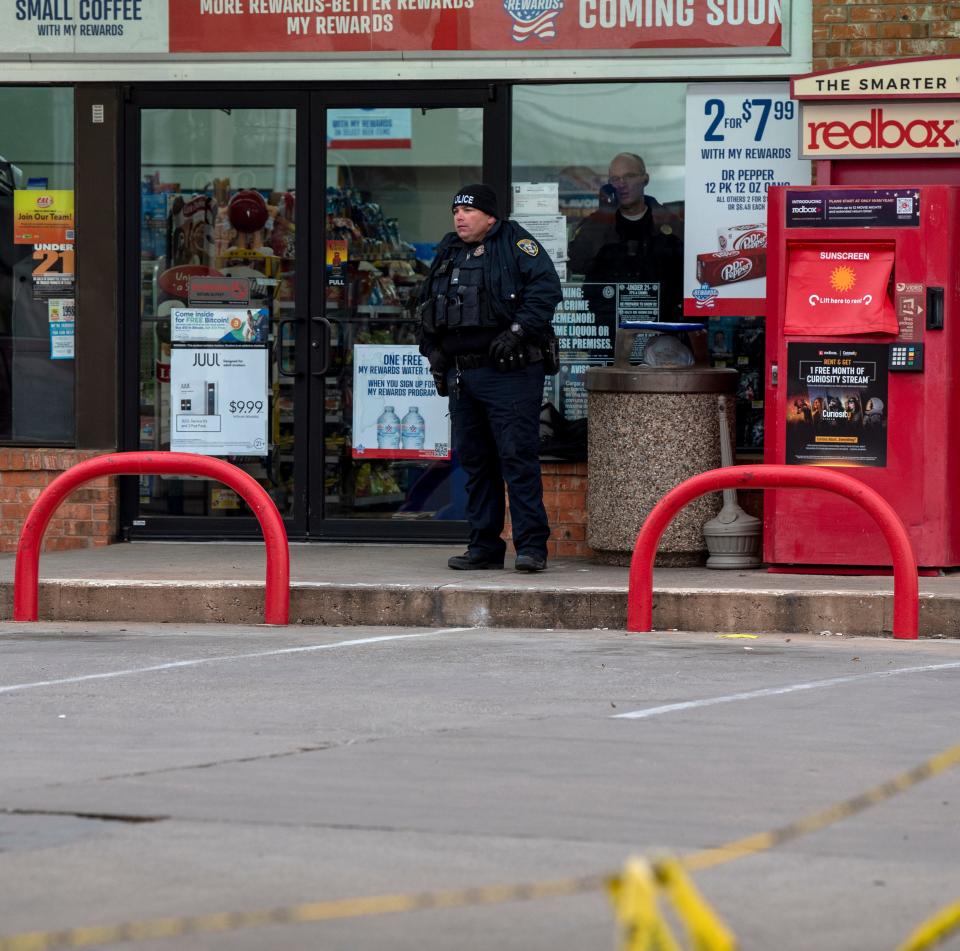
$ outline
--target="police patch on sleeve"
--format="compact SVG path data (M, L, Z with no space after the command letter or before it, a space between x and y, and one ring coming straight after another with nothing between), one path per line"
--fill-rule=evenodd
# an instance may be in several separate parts
M534 239L524 238L517 242L517 247L530 256L537 256L540 251L540 247Z

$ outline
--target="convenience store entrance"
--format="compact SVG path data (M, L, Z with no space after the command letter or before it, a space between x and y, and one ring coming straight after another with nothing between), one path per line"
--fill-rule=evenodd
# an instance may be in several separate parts
M410 367L416 362L414 299L438 241L451 226L450 204L459 184L497 179L504 199L508 150L483 144L507 140L506 103L488 83L483 86L241 90L133 88L125 115L125 449L199 451L227 459L250 473L267 489L283 516L291 539L445 540L464 538L463 480L448 447L446 410L417 376L367 383L387 366ZM122 488L123 526L128 538L226 538L259 534L256 520L231 490L204 480L145 477Z

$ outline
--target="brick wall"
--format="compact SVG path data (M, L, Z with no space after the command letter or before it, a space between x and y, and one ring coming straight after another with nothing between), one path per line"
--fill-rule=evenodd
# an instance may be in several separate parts
M555 557L588 556L593 552L585 543L587 516L586 512L587 462L542 462L544 494L544 503L551 529L551 536L548 542L548 556ZM510 539L509 507L504 537Z
M31 506L42 490L59 474L73 465L103 453L56 449L0 449L0 551L7 552L15 551L23 522ZM109 544L115 540L117 521L117 494L115 478L100 478L76 490L58 507L45 533L43 551L79 549Z
M813 70L818 71L869 62L931 56L960 54L960 3L894 3L872 0L813 0Z

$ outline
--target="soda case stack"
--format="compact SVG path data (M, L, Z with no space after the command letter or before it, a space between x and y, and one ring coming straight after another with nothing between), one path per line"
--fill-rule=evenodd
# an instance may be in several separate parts
M767 230L766 223L730 225L718 229L717 237L718 249L698 254L696 258L697 282L713 286L722 285L765 276L767 251Z

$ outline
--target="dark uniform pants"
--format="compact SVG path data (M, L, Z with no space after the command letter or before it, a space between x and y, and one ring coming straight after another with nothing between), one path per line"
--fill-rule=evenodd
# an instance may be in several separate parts
M536 362L521 370L502 373L489 366L466 369L448 371L453 448L466 475L467 513L470 529L469 552L495 560L502 559L506 546L500 536L504 527L505 510L503 485L505 481L508 491L514 544L517 552L547 558L546 544L550 531L543 503L543 491L539 455L539 419L544 383L543 362Z

